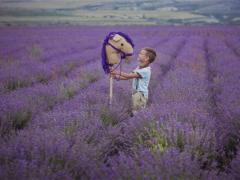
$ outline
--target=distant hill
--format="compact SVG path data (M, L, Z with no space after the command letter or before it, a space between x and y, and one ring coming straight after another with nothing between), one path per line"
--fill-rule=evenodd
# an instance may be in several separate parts
M240 1L238 0L189 0L163 0L159 1L151 0L104 0L96 1L92 0L90 1L82 0L81 2L76 0L45 0L41 1L35 0L0 0L0 24L11 24L18 23L22 24L27 23L55 23L78 24L156 24L173 24L177 25L186 24L240 24Z

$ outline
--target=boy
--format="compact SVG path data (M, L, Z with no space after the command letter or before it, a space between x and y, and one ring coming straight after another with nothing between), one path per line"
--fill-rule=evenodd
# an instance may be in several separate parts
M114 78L115 79L126 80L133 79L132 88L133 88L132 99L132 115L136 114L137 111L142 108L145 108L147 103L148 97L148 87L150 79L151 73L151 69L149 65L155 60L156 56L156 52L152 48L146 47L142 49L141 50L138 56L138 66L133 72L129 73L120 72L115 70L111 72L111 74Z

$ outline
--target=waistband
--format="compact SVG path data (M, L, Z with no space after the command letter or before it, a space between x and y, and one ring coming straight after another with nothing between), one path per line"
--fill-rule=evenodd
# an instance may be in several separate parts
M141 91L133 90L132 92L132 96L133 95L139 92L145 97L148 98L144 95L143 91Z

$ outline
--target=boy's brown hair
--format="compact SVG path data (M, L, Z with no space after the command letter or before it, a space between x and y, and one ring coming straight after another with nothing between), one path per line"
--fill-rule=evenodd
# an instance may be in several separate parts
M154 49L149 47L146 47L142 49L146 51L146 56L150 57L149 58L149 62L152 63L155 59L157 55L155 50Z

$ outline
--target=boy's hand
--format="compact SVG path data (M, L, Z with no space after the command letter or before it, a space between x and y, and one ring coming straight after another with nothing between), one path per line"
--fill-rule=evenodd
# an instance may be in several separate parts
M114 75L112 76L113 78L114 79L118 81L120 80L120 76L118 75Z
M118 80L117 75L113 74L112 75L111 73L111 77L116 80L117 78Z
M114 70L110 70L110 74L112 75L116 75L114 73Z
M113 79L117 79L117 76L116 75L112 75Z
M110 76L115 79L116 74L115 73L114 71L110 71Z
M109 72L111 73L109 74L114 75L118 75L120 73L118 71L114 70Z

